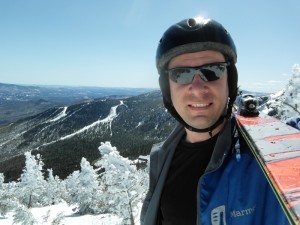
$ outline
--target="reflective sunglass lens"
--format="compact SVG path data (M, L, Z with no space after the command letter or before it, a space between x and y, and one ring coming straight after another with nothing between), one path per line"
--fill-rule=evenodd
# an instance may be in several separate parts
M196 68L189 67L185 68L176 68L169 70L168 69L170 79L175 82L181 84L187 84L191 83L195 75L200 75L201 79L204 81L213 81L217 80L224 75L225 70L227 65L229 65L226 63L213 63L215 64L206 65Z
M221 75L220 72L221 71L217 71L208 69L202 69L201 72L202 74L200 75L203 80L206 81L213 81L217 80L222 76L223 72L222 73Z
M182 84L186 84L191 83L194 76L195 75L193 69L191 68L177 68L170 71L169 74L170 79L177 83Z

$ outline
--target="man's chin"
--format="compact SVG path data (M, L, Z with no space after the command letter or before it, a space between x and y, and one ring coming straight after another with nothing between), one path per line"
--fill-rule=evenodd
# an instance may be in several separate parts
M204 129L208 128L212 126L210 123L188 123L189 125L190 126L197 129Z

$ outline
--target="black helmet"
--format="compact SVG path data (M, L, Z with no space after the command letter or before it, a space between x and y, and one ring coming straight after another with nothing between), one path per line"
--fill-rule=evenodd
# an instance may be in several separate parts
M208 50L214 50L222 53L226 59L230 64L227 69L228 75L229 96L230 98L228 106L227 117L229 117L231 113L232 107L237 95L237 83L238 77L237 70L235 66L237 59L236 47L230 35L222 25L216 21L211 19L205 19L189 18L175 24L168 29L165 32L160 40L156 54L156 64L159 75L160 73L159 82L163 97L164 105L168 110L179 122L183 124L189 129L198 132L205 132L210 131L223 122L224 117L220 118L212 127L204 129L196 129L185 123L173 106L170 95L168 74L165 72L171 59L181 54L190 53Z

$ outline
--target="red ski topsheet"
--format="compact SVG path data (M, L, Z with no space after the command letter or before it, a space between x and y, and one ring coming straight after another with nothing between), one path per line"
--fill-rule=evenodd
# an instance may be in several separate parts
M236 114L237 121L239 125L246 134L248 139L253 147L262 167L265 171L265 173L275 190L285 202L284 205L291 211L288 213L292 214L292 219L295 224L299 224L300 212L300 131L283 123L277 119L262 115L255 117L244 117Z
M267 164L267 167L274 179L279 189L283 191L288 194L289 201L293 204L291 205L299 204L300 190L300 158L298 157L299 158L294 158L272 162ZM293 193L298 196L292 196Z

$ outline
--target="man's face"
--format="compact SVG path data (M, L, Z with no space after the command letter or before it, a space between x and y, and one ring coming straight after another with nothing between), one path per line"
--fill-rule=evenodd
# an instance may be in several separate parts
M193 81L189 84L182 84L176 83L169 78L171 96L172 102L177 112L188 125L200 129L208 128L214 124L225 111L228 99L227 70L224 71L225 75L219 79L214 81L203 81L199 75L194 76ZM178 67L195 67L217 62L225 62L225 58L220 52L214 51L202 51L200 52L183 54L173 58L170 62L168 68L170 69Z

